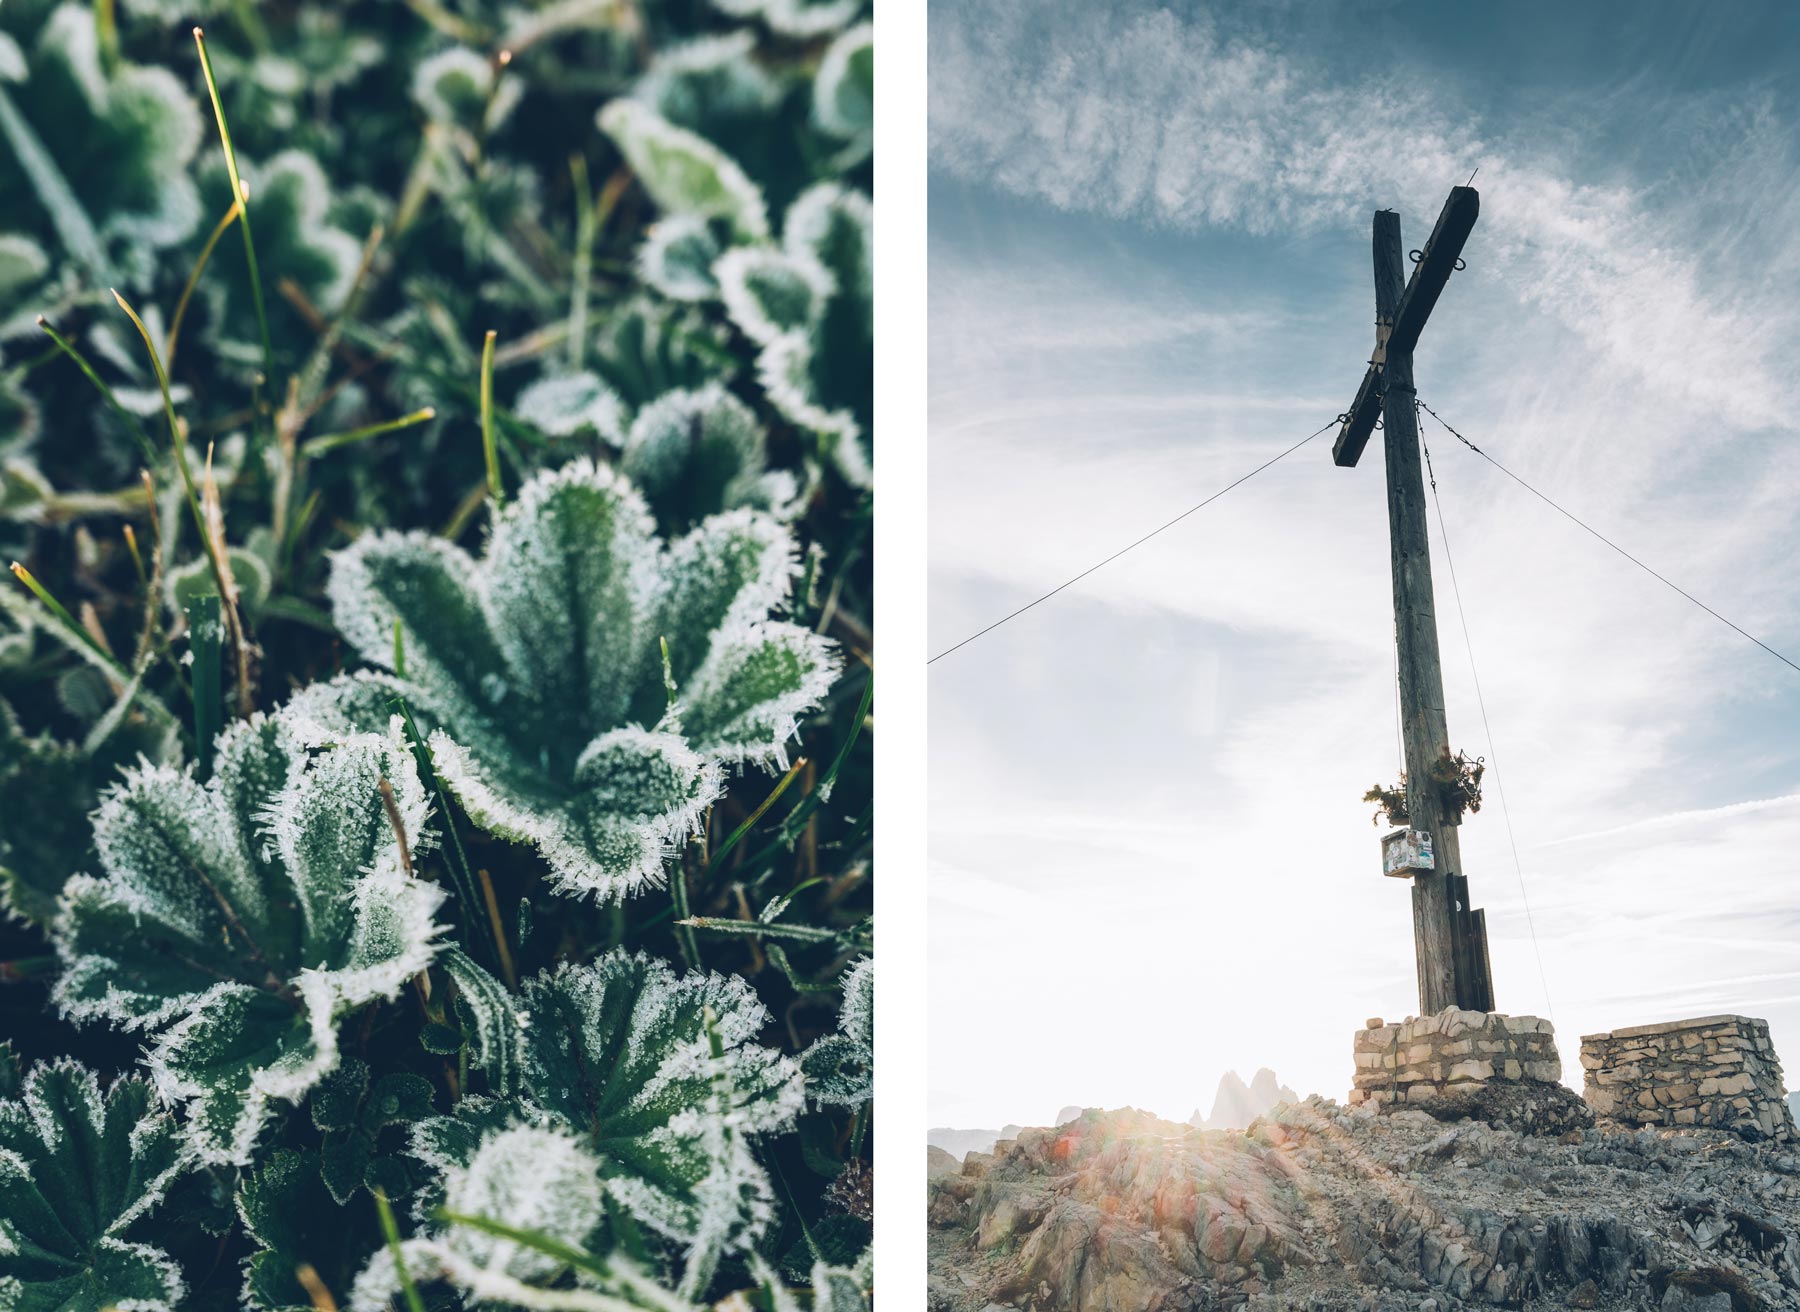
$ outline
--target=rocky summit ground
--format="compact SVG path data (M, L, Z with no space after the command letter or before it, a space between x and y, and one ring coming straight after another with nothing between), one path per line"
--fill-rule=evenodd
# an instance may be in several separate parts
M1135 1111L1091 1112L1057 1129L1028 1130L929 1182L930 1312L1199 1312L1204 1309L1425 1312L1482 1307L1636 1309L1724 1312L1800 1309L1800 1154L1793 1147L1748 1143L1723 1132L1674 1133L1591 1127L1528 1134L1475 1119L1443 1122L1415 1109L1384 1116L1311 1098L1272 1110L1244 1132L1198 1130Z

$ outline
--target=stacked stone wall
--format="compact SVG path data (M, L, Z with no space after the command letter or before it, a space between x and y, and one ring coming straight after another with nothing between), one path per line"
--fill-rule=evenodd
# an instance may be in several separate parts
M1637 1125L1728 1129L1748 1139L1790 1142L1800 1138L1786 1100L1781 1068L1764 1020L1732 1015L1718 1016L1628 1028L1581 1038L1581 1060L1585 1073L1585 1100L1598 1116Z
M1551 1023L1541 1018L1449 1008L1439 1013L1391 1024L1377 1024L1357 1032L1354 1048L1355 1069L1350 1104L1373 1104L1381 1110L1397 1105L1433 1107L1450 1103L1465 1104L1492 1084L1554 1084L1560 1080L1561 1066Z

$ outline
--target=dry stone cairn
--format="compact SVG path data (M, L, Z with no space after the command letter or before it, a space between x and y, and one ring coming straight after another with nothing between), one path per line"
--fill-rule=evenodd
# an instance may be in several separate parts
M1795 1142L1800 1136L1785 1100L1782 1072L1764 1020L1734 1015L1717 1016L1628 1028L1581 1038L1581 1060L1585 1073L1585 1100L1599 1116L1634 1125L1726 1129L1752 1141Z
M1528 1132L1559 1132L1591 1122L1592 1118L1572 1092L1560 1086L1561 1063L1551 1022L1542 1018L1453 1008L1387 1025L1375 1019L1355 1037L1353 1087L1348 1098L1352 1106L1369 1106L1380 1112L1414 1107L1442 1120L1480 1118Z

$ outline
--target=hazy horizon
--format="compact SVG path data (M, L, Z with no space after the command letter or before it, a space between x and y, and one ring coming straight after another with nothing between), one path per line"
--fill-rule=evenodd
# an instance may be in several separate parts
M1407 248L1422 245L1449 190L1477 167L1483 214L1416 353L1419 395L1484 450L1775 648L1800 656L1800 446L1796 446L1800 189L1795 127L1800 11L1765 3L1721 13L1685 6L1157 5L979 0L931 6L930 649L932 656L1228 483L1347 408L1372 347L1371 212L1397 208ZM930 669L930 1125L987 1127L1080 1106L1133 1105L1178 1120L1209 1099L1223 1070L1268 1066L1297 1091L1345 1098L1355 1028L1417 1010L1407 886L1383 878L1365 788L1397 776L1387 526L1379 441L1353 471L1332 466L1329 433L1160 537ZM1484 729L1434 513L1432 547L1451 743L1498 765L1524 874L1517 874L1494 774L1461 839L1475 904L1487 909L1499 1009L1554 1018L1567 1081L1580 1089L1580 1034L1721 1011L1760 1015L1800 1079L1800 676L1619 558L1458 444L1424 420L1492 731Z

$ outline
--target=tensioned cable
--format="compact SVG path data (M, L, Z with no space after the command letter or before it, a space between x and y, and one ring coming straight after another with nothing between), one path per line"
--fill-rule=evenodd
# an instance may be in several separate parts
M1488 746L1489 768L1493 770L1497 793L1515 865L1515 869L1550 1019L1554 1023L1554 1009L1522 869L1522 864L1497 761L1497 750L1486 707L1458 581L1428 445L1421 429L1420 440L1425 458L1434 507L1437 515L1446 564L1449 572L1479 709Z
M928 658L928 665L956 651L1038 605L1168 529L1310 442L1340 422L1343 416L1336 416L1320 428L1193 506L1052 589L932 657Z
M1800 664L1773 648L1660 573L1593 528L1508 469L1460 433L1421 400L1418 404L1456 439L1535 496L1638 567L1786 665L1800 673Z

